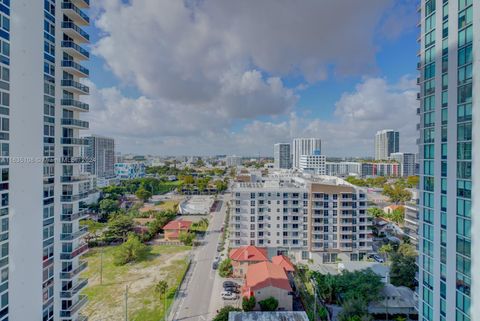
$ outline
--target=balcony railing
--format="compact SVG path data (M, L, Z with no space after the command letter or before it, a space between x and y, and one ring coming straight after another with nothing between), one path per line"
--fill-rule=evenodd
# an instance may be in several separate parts
M89 42L89 35L82 29L74 23L72 22L62 22L62 27L64 30L65 34L74 39L75 39L80 42Z
M70 298L81 291L88 283L88 279L79 279L77 284L69 290L62 290L60 296L63 298Z
M89 75L89 70L78 63L72 60L62 60L61 65L63 67L67 69L69 69L70 72L80 77L88 77Z
M89 196L90 192L86 191L88 192L83 192L78 194L72 195L61 195L61 202L75 202L86 198Z
M65 183L72 182L78 182L85 181L90 179L90 176L86 175L79 175L77 176L72 175L68 176L61 176L61 182Z
M63 260L71 260L76 257L88 251L88 244L84 244L79 246L76 249L71 252L65 252L60 254L60 259Z
M85 261L81 261L78 266L77 268L76 268L71 271L65 272L61 272L60 274L60 278L63 279L71 279L76 276L80 273L85 270L88 265L89 264Z
M74 213L62 213L61 217L61 221L64 221L69 222L84 218L88 216L88 210L86 209L81 209L78 212Z
M82 138L78 138L66 137L68 138L62 137L61 139L61 143L65 145L88 145L88 141Z
M88 95L89 93L89 87L78 82L74 80L68 79L64 79L61 81L61 85L64 87L70 87L67 89L72 90L80 94L84 94Z
M71 233L63 233L60 235L60 239L63 241L71 241L75 239L79 238L83 236L88 233L88 229L85 225L84 227L81 227L78 231Z
M61 44L62 48L71 55L74 56L79 59L89 59L90 55L88 51L74 42L72 41L62 41Z
M62 125L66 126L70 126L82 129L88 129L89 127L89 123L86 121L81 120L72 118L62 118L61 121Z
M65 318L69 318L74 316L76 312L80 310L88 301L88 300L87 296L83 295L80 295L78 301L68 308L66 309L62 309L60 312L60 317Z
M78 110L77 111L82 111L88 112L89 110L89 106L88 104L77 100L71 99L61 99L61 103L62 107Z
M69 0L76 5L81 8L88 8L90 5L90 0Z
M64 9L64 14L66 15L72 20L80 24L84 25L88 25L90 21L89 17L85 13L72 3L70 2L63 2L62 5L62 9Z

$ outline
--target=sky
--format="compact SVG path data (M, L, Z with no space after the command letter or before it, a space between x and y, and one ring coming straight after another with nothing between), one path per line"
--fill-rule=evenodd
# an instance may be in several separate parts
M318 137L322 139L322 154L329 156L372 156L375 131L388 128L400 131L400 151L416 153L417 63L417 0L241 0L95 0L91 11L92 24L88 30L91 35L89 68L91 93L87 100L90 104L90 112L86 117L90 122L90 133L115 138L117 152L158 155L206 155L229 154L248 156L269 156L273 154L273 143L290 142L295 137Z

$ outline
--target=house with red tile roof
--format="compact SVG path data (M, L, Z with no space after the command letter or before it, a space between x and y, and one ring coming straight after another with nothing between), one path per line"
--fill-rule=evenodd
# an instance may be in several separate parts
M179 220L175 220L168 223L163 227L165 240L178 240L178 239L180 232L188 232L193 222L181 219Z
M257 303L257 308L259 308L258 302L266 299L270 297L273 297L279 301L278 309L288 311L292 310L293 294L288 277L283 267L267 261L249 265L245 277L245 281L242 290L242 295L248 298L254 295Z
M254 264L265 261L268 261L267 249L254 246L244 246L234 249L232 249L229 254L233 268L233 277L243 278L246 272L249 265Z
M280 255L272 257L272 263L276 265L280 266L284 269L287 274L295 271L295 268L293 264L289 258L283 255Z

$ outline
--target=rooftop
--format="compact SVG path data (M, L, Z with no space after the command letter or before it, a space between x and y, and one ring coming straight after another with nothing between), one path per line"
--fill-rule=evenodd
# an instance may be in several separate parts
M272 263L279 266L283 267L286 272L294 272L295 270L295 268L293 264L288 257L287 257L283 255L280 255L272 257Z
M229 256L233 261L251 261L255 262L264 261L268 261L267 252L266 248L261 248L253 246L249 245L251 246L246 246L237 248L230 251Z
M192 222L190 221L180 219L180 220L171 221L162 228L165 230L188 230L192 224Z
M271 286L282 289L288 291L292 291L288 278L283 268L284 267L279 266L267 261L266 261L251 265L250 265L246 274L245 281L245 287L247 291L253 291L267 287Z

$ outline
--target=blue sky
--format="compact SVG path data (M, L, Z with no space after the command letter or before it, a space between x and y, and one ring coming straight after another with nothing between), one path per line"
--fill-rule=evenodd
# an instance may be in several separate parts
M103 0L92 9L93 25L90 29L92 57L90 61L92 94L89 98L92 111L89 116L93 133L115 137L120 152L128 152L163 155L206 155L210 154L271 155L273 143L301 136L317 136L324 141L324 153L328 156L367 156L373 154L373 134L384 127L400 130L403 151L414 151L416 115L415 84L417 56L416 1L356 0L323 1L305 0L300 7L286 0L281 3L273 0L234 3L218 0L189 1L187 6L182 1L162 0L155 1L143 0ZM343 12L341 21L335 17L335 12Z

